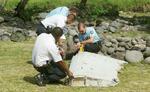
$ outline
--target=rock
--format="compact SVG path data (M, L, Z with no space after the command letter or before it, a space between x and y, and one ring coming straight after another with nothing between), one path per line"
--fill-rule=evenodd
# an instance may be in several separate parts
M37 36L36 32L34 31L28 31L28 36L32 38L36 38Z
M142 44L137 44L134 46L137 50L144 51L146 49L146 45Z
M145 51L143 53L145 58L146 57L150 57L150 47L147 47Z
M116 39L110 39L111 42L115 44L119 44L118 43Z
M109 31L113 33L117 31L118 30L114 27L110 26L109 29Z
M113 54L112 53L111 57L121 60L124 60L125 58L125 52L117 52Z
M101 27L95 27L96 32L100 34L104 32L107 32L109 30L106 30Z
M118 37L115 39L119 42L122 42L123 41L122 37Z
M106 41L104 42L105 46L110 47L112 46L112 43L108 41Z
M121 28L123 25L120 23L116 21L114 21L109 25L117 29Z
M4 18L2 17L0 17L0 23L4 22Z
M116 48L111 48L113 47L107 49L109 50L106 52L110 55L114 53L115 49Z
M123 36L122 41L127 42L131 41L131 38L129 37L124 37Z
M150 57L148 57L143 61L146 63L150 64Z
M42 19L46 18L46 17L48 13L42 12L44 13L39 13L38 16L38 18Z
M145 36L146 46L150 47L150 36L146 37Z
M104 45L102 45L101 50L104 55L107 55L108 47L107 47Z
M4 33L1 35L0 36L1 40L4 41L10 41L10 34L5 32L6 33Z
M13 33L12 33L10 37L11 41L18 42L25 41L26 40L26 36L27 36L25 32L25 30L19 28L15 28Z
M109 27L109 23L104 21L104 22L101 23L101 26L105 27L103 28L106 29Z
M69 35L67 38L67 51L66 51L68 54L76 52L77 50L73 42L73 36Z
M129 24L129 22L125 20L117 19L115 20L118 22L124 24Z
M115 50L119 52L124 52L125 50L125 48L123 47L119 47Z
M78 35L78 33L76 29L70 27L69 29L68 27L68 33L67 34L72 36L77 35Z
M118 45L118 46L125 47L126 47L127 44L124 42L120 42Z
M144 58L143 59L143 54L139 51L131 50L133 51L127 51L125 57L126 60L131 63L136 63L141 62Z
M133 26L126 25L120 29L123 31L137 31L137 28Z
M133 38L131 42L133 44L131 45L135 45L139 43L134 39Z

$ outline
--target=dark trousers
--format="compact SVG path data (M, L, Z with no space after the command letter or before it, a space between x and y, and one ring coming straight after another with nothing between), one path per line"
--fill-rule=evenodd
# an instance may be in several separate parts
M52 62L46 61L49 62L45 65L41 67L36 67L34 66L35 69L42 74L45 75L45 79L51 82L60 80L61 79L66 77L66 73L64 71L63 72L61 68L60 70L60 68L55 62L51 61Z
M100 47L101 43L99 42L95 42L97 43L86 44L84 48L84 51L95 53L98 53L100 51Z
M37 26L36 34L39 35L42 33L46 33L46 29L42 23L40 22Z

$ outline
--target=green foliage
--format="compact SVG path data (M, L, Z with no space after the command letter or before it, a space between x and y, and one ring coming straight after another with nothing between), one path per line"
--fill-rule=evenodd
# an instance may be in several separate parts
M85 11L81 11L80 15L83 14L81 17L82 18L87 18L91 20L93 20L97 18L99 16L105 15L114 16L118 15L118 11L135 11L146 12L150 11L150 0L87 0L87 5L83 10ZM24 12L22 13L22 17L26 19L31 19L32 16L40 12L45 11L49 11L54 8L61 6L70 6L74 5L74 3L78 6L81 0L29 0L29 1L26 7ZM8 11L12 11L15 8L19 1L20 0L8 0L8 4L7 2L5 9ZM0 0L1 3L4 0Z

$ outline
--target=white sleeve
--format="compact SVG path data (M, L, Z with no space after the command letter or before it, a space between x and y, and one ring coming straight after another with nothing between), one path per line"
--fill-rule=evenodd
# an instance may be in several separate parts
M52 46L49 48L49 51L55 63L56 62L62 61L62 58L59 52L58 48L55 43L50 45Z

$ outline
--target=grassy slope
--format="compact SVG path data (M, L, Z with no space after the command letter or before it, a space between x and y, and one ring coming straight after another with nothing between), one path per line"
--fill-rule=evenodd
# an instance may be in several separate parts
M39 87L36 85L34 80L33 77L37 73L34 69L30 63L31 61L31 53L33 45L33 41L28 41L19 43L7 42L0 42L0 92L149 92L150 90L150 86L149 88L150 82L150 69L149 65L145 64L129 64L123 69L119 75L120 81L119 85L118 85L114 87L104 88L80 87L76 88L64 86L59 84L60 85L50 85L50 84L45 87Z

